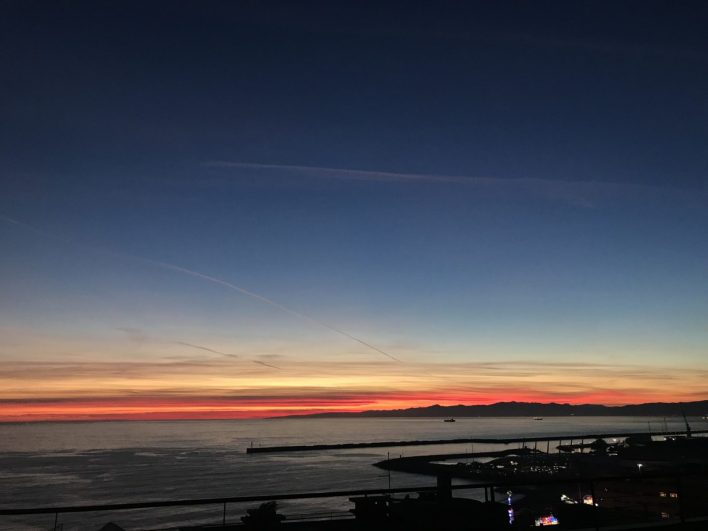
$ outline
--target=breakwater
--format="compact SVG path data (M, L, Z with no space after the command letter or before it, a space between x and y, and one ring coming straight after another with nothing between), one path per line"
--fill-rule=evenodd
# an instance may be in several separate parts
M395 447L458 444L517 444L524 445L530 443L553 441L573 441L614 438L625 438L631 436L686 436L686 431L660 431L655 432L634 432L550 435L531 437L499 438L477 438L473 437L467 438L395 441L385 441L299 445L267 446L251 446L246 449L246 453L270 453L304 451L312 451ZM708 433L708 430L692 430L693 434Z

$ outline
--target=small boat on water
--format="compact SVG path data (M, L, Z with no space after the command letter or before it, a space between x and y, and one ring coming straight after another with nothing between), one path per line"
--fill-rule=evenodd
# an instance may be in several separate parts
M457 421L453 418L448 418L444 419L444 422L455 422Z
M537 420L538 421L543 420L543 417L533 417L533 420Z

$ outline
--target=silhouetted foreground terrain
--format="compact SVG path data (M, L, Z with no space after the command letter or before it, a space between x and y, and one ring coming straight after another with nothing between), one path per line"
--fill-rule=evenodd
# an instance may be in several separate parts
M374 417L493 417L516 416L537 416L541 417L564 416L672 416L684 414L690 416L708 415L708 400L703 401L668 403L651 403L617 406L609 406L589 404L578 405L550 403L504 402L487 405L460 405L448 406L434 405L425 407L391 410L376 410L354 413L341 412L304 415L294 415L293 417L313 418Z

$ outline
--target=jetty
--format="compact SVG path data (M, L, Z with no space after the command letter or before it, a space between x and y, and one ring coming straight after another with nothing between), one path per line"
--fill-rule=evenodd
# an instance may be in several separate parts
M603 439L622 438L633 436L663 437L672 436L686 436L690 434L701 434L708 433L708 430L676 431L636 432L626 432L556 435L549 434L533 437L489 438L472 437L449 439L419 440L389 441L355 442L327 444L266 446L251 446L246 449L246 453L272 453L354 449L438 445L469 444L498 444L502 445L517 444L524 445L530 443L557 441L573 441Z

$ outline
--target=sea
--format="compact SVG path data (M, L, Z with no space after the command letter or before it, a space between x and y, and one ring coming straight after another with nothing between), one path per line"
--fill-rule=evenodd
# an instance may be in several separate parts
M460 418L453 423L437 418L293 418L238 420L0 423L0 509L50 507L328 491L433 486L435 478L404 473L388 473L372 465L389 457L500 449L506 446L468 444L246 454L248 446L262 446L485 437L493 438L624 432L639 432L684 429L683 418L613 417L570 417L536 419L521 417L489 418ZM166 529L180 525L222 523L223 505L70 514L25 516L0 516L0 530L51 530L97 530L111 520L127 530ZM344 515L353 507L346 497L278 502L278 510L290 519L314 516L325 518ZM229 504L226 513L227 522L237 522L252 505ZM706 420L689 419L694 429L708 429Z

